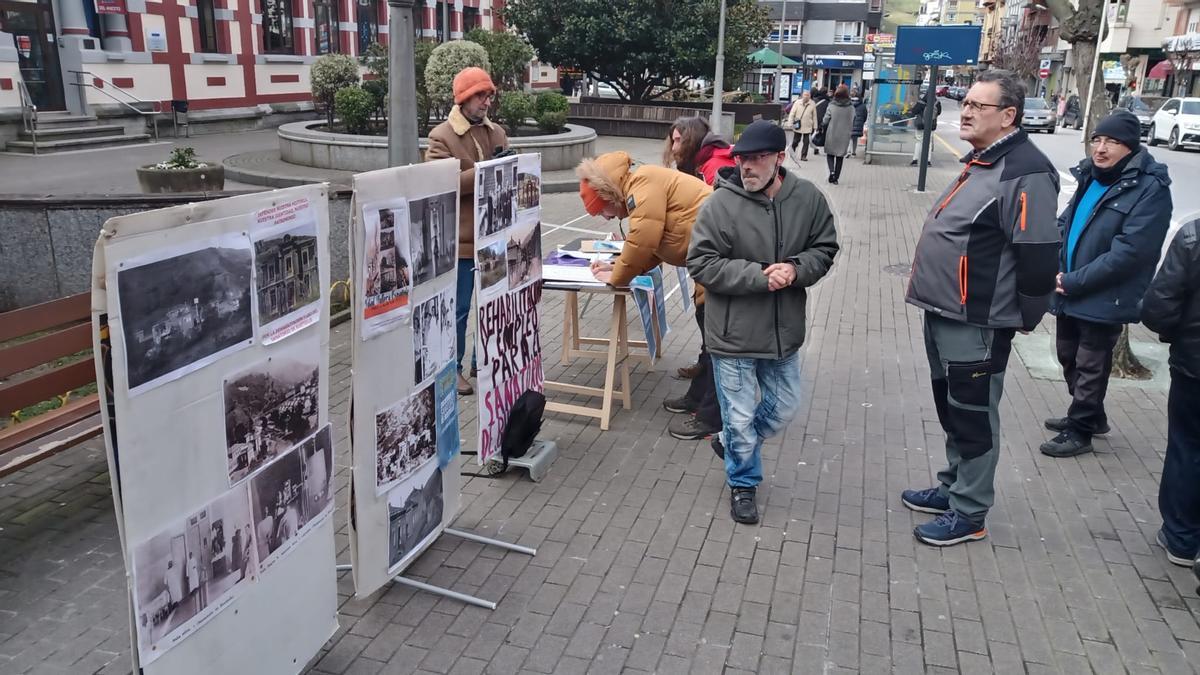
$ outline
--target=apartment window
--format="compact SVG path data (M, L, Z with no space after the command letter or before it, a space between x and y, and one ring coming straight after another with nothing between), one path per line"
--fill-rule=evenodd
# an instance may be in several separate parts
M378 16L379 9L377 0L357 0L355 10L357 26L358 46L358 52L361 54L365 53L371 44L378 41L378 31L379 27Z
M1193 33L1200 32L1200 8L1194 8L1189 11L1186 27L1186 33Z
M197 13L199 33L197 46L201 52L210 53L219 53L214 6L214 0L197 0Z
M869 12L874 13L883 12L883 0L869 0Z
M782 22L783 41L790 43L798 43L801 41L800 36L801 22L795 21ZM777 44L780 40L780 32L781 24L777 22L772 25L772 30L768 37L768 42Z
M842 44L858 44L862 42L863 26L862 22L838 21L835 26L834 42Z
M464 34L473 29L481 27L481 19L480 10L475 7L464 6L462 10L462 18Z
M320 55L340 52L338 0L318 0L314 5L315 43L315 53Z
M262 0L263 14L263 45L265 53L288 54L294 54L293 28L293 17L291 0Z

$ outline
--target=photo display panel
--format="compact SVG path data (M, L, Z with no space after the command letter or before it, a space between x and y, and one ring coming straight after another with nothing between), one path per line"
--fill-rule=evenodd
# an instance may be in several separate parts
M108 220L96 245L93 267L93 314L101 398L111 416L104 429L117 518L128 575L134 666L149 675L223 672L298 673L337 629L336 565L333 535L334 454L329 409L329 224L326 186L313 185L210 201Z

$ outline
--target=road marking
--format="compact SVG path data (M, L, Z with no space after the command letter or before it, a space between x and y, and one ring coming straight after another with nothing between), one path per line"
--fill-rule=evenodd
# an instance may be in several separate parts
M590 216L585 213L563 224L557 225L546 223L547 227L542 231L544 236L559 230L564 230L600 236L610 234L607 232L583 228L571 227L574 224Z
M953 155L957 157L960 155L959 151L955 148L947 141L938 134L934 133L933 136L936 139Z

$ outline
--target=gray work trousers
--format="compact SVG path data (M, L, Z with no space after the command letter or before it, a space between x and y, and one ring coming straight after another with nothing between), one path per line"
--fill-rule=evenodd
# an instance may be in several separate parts
M938 473L940 494L948 497L952 509L981 526L994 500L994 476L999 457L999 407L1014 330L976 327L926 311L924 322L925 346L931 370L932 387L938 418L946 436L947 467Z

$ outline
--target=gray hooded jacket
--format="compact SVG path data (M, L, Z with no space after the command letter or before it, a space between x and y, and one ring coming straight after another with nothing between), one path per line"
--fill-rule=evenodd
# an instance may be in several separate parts
M744 190L737 167L721 169L713 194L706 200L694 225L687 260L688 273L706 290L705 336L708 349L715 355L744 358L781 359L799 349L805 339L806 289L827 274L839 249L834 216L824 195L811 183L781 169L782 186L774 199ZM763 269L772 264L785 261L794 264L797 276L790 287L771 292Z

